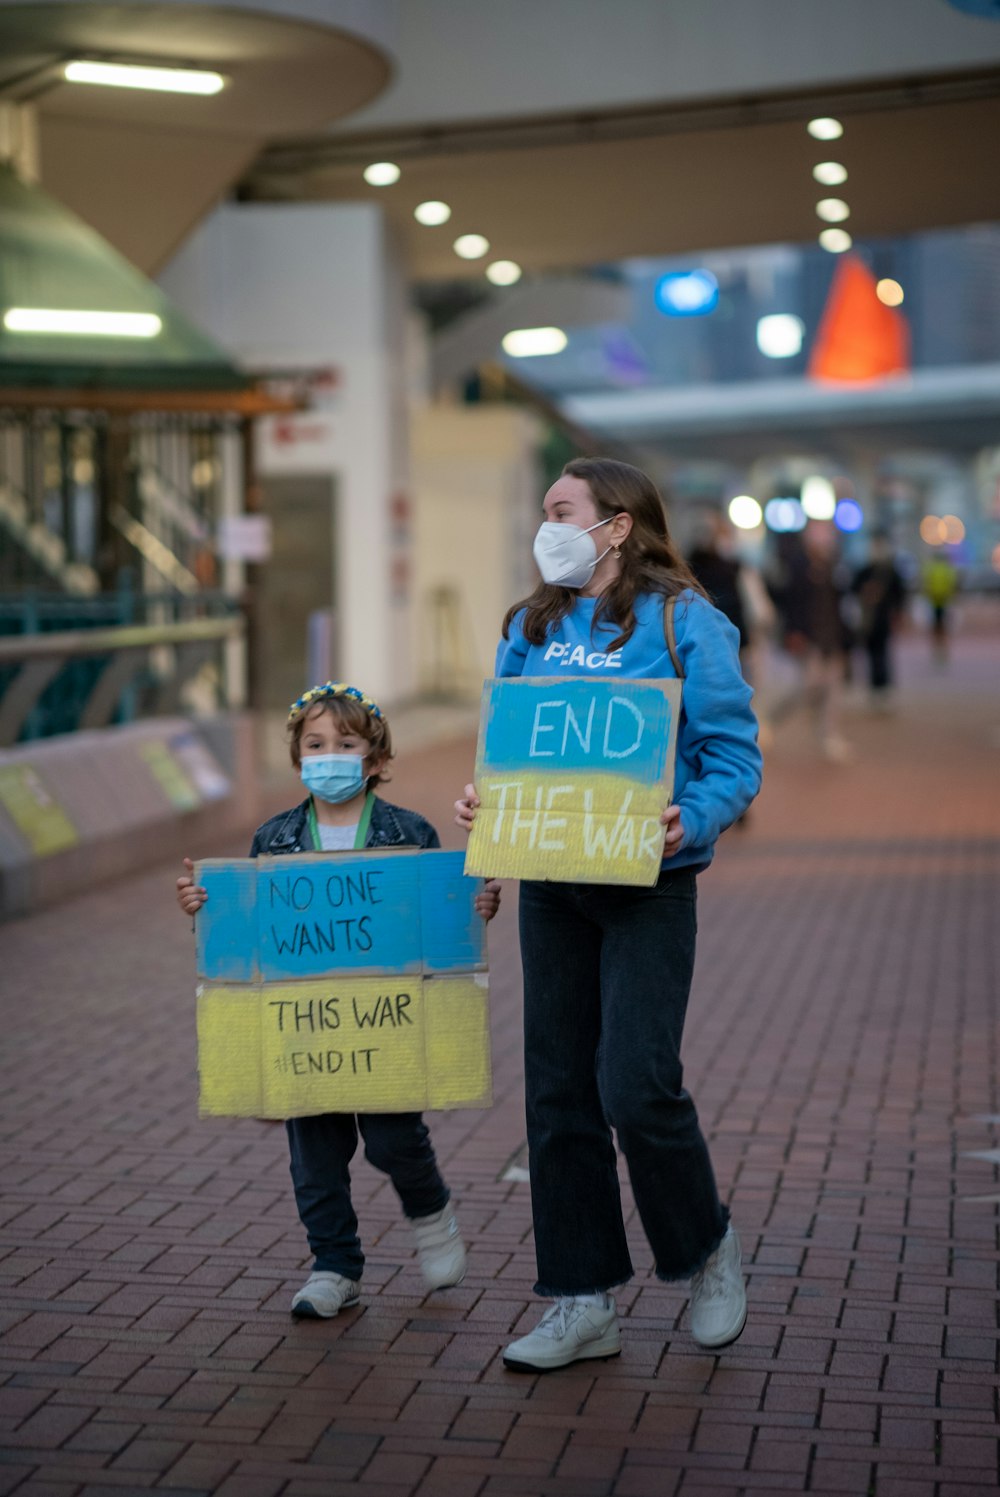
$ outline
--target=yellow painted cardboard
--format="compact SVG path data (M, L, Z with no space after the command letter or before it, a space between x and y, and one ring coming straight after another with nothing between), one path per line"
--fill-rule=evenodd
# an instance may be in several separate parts
M440 978L415 976L337 977L287 984L201 986L197 995L201 1114L282 1118L330 1112L379 1112L490 1106L491 1090L487 986L485 974Z
M658 819L671 800L682 683L676 680L628 682L526 678L485 682L477 756L476 787L480 805L467 848L465 873L483 876L653 886L661 870L665 829ZM639 748L643 731L637 703L656 708L641 756L632 761L614 745ZM618 704L618 739L599 727L612 721L613 704Z

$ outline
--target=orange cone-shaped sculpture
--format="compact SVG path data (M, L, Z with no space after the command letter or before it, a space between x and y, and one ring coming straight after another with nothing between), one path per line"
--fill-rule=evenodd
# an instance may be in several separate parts
M910 368L910 342L907 322L900 312L882 303L876 294L876 280L864 262L855 256L844 255L839 259L810 358L808 372L813 379L835 381L868 381L903 372Z

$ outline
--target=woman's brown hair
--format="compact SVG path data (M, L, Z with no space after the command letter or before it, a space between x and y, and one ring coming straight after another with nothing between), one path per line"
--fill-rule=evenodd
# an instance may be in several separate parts
M658 593L668 598L688 589L705 596L669 533L663 503L655 484L644 472L628 464L609 458L576 458L566 464L562 474L580 479L587 483L601 521L623 513L632 517L632 530L622 546L620 572L599 598L592 625L594 631L604 621L618 626L621 632L607 650L617 650L629 641L636 627L635 603L640 594ZM503 622L503 636L507 639L512 620L521 609L526 610L521 630L529 643L540 645L573 607L578 590L540 582L531 595L510 607Z

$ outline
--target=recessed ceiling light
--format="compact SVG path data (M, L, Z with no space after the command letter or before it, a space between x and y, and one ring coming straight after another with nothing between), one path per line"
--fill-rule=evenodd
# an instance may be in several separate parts
M814 139L827 141L840 138L843 134L843 126L839 120L831 117L818 117L809 121L806 128L808 132Z
M377 162L369 165L363 172L364 180L370 185L379 187L393 185L399 180L401 173L398 166L390 162Z
M447 203L437 200L429 200L419 204L414 210L414 217L421 224L425 226L439 226L445 223L450 219L452 210Z
M485 275L494 285L503 286L508 286L516 283L522 277L522 269L516 262L509 260L498 260L490 264L486 269Z
M214 71L131 65L82 60L75 60L65 65L63 75L68 82L206 96L220 92L226 83L224 76Z
M819 163L813 167L813 177L820 184L826 186L840 186L847 180L848 174L846 169L840 162L828 161Z
M483 235L475 233L469 233L460 236L454 243L453 247L455 251L461 258L470 260L479 259L486 255L490 248L490 243Z
M155 314L100 311L14 307L4 314L3 325L8 331L17 333L140 338L154 338L162 329L161 319Z
M852 236L846 230L839 228L829 228L822 231L818 237L819 243L824 250L833 253L842 253L850 249L853 243Z
M848 205L843 199L830 197L820 200L816 205L817 216L827 222L834 223L844 222L850 215L850 209Z
M561 352L567 346L568 340L564 331L556 327L538 327L510 331L502 340L502 347L509 356L518 358L551 355Z
M879 299L887 306L894 307L901 305L904 300L904 291L899 282L890 278L883 278L876 284L876 293Z

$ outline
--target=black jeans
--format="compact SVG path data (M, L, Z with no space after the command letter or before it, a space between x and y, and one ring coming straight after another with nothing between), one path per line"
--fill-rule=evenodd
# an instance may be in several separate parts
M612 1129L625 1156L638 1210L662 1280L686 1278L699 1269L721 1241L728 1224L692 1099L683 1088L680 1046L694 963L696 924L695 874L689 868L662 873L654 888L523 882L520 899L521 950L524 976L526 1113L539 1294L558 1296L606 1290L629 1279L633 1271L624 1229Z
M289 1119L286 1124L291 1154L290 1168L299 1215L315 1258L315 1269L335 1272L358 1281L365 1262L358 1234L358 1221L351 1202L349 1166L357 1147L359 1131L364 1141L366 1159L375 1167L388 1175L400 1198L406 1216L413 1219L442 1211L450 1194L438 1170L428 1130L417 1112L392 1114L327 1114Z

